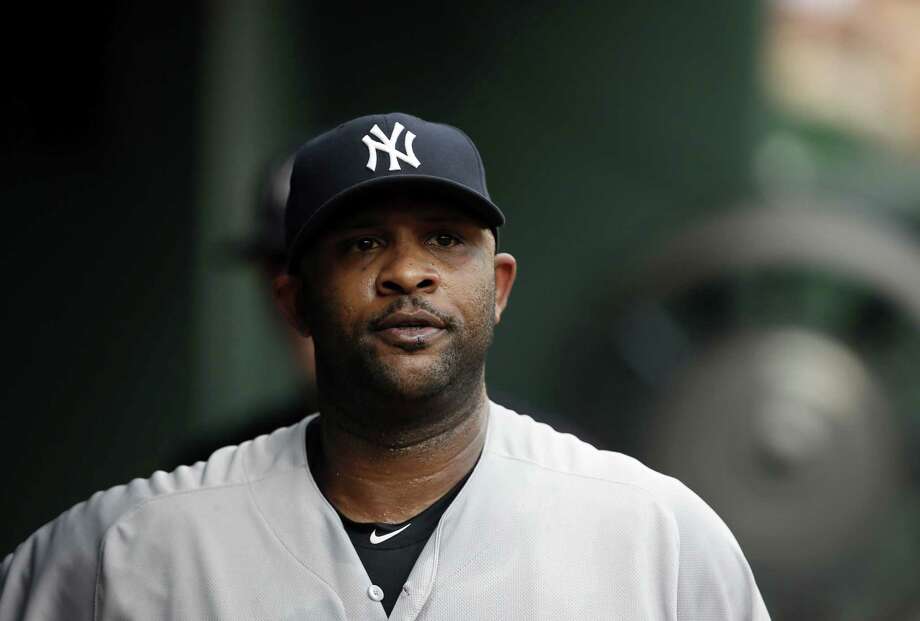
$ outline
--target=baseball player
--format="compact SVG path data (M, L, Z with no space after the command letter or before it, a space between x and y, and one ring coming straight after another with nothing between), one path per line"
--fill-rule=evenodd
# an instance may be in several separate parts
M470 138L455 128L397 113L356 118L308 142L296 154L286 215L288 269L274 281L275 295L292 325L314 341L319 410L292 426L216 452L206 461L98 493L39 530L3 561L0 620L26 619L416 620L489 619L765 620L769 618L748 565L733 536L712 510L686 487L624 455L602 451L489 400L484 380L485 357L515 281L516 259L498 249L498 231L505 218L487 192L481 159Z

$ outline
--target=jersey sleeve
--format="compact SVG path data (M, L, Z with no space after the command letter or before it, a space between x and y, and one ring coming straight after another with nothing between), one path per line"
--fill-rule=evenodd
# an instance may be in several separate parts
M99 542L104 528L100 513L105 500L100 493L86 502L77 505L37 531L4 559L0 573L0 621L21 621L92 620L93 616Z
M0 621L91 621L102 614L107 595L107 586L100 570L105 552L104 540L110 529L155 498L205 487L212 487L246 481L242 453L237 447L224 447L211 455L207 461L198 462L192 466L181 466L171 472L157 471L147 479L137 478L127 483L97 493L39 529L13 552L5 557L0 568ZM280 429L275 441L300 447L296 432L282 433ZM269 461L275 454L265 449L269 440L244 443L265 451Z
M120 518L159 493L172 491L182 479L195 480L193 476L178 477L158 471L149 479L136 479L127 484L96 493L87 500L76 505L38 530L4 559L0 571L0 621L92 621L95 617L97 597L101 597L104 586L97 583L106 531ZM192 472L191 468L184 468L184 472Z
M769 621L769 616L749 565L732 533L714 511L698 496L681 483L672 478L671 495L678 529L680 545L677 602L677 621Z

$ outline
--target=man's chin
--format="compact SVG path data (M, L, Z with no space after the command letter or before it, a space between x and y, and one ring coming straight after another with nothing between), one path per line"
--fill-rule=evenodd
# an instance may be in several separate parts
M420 341L412 341L410 342L388 345L388 348L397 350L397 354L401 352L402 353L412 354L418 352L422 352L431 348L431 344Z
M429 399L443 393L450 383L450 379L440 369L439 358L435 360L421 352L415 355L401 354L387 356L374 374L378 389L385 394L393 398L408 401L413 401Z

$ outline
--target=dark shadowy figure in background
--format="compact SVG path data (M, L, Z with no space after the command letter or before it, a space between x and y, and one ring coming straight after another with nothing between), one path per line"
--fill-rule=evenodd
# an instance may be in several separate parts
M221 447L235 445L283 427L295 424L316 410L315 367L312 337L304 338L285 321L280 313L275 313L276 325L288 347L301 378L299 389L272 408L254 412L243 422L227 428L190 438L169 461L178 464L189 464L204 459ZM257 268L266 299L274 306L271 284L275 277L284 272L286 263L284 225L284 212L290 188L290 178L293 161L293 156L272 162L264 170L255 204L255 229L249 239L229 244L229 254L235 264L241 260Z

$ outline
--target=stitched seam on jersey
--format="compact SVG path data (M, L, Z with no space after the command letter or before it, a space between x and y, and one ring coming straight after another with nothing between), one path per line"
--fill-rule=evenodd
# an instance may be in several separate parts
M241 452L241 461L244 477L242 482L203 485L189 489L176 490L168 492L158 493L147 498L141 499L137 504L121 513L102 532L96 556L96 577L93 596L93 615L94 621L98 621L99 609L99 595L101 588L103 562L107 540L111 530L123 521L129 519L148 505L156 501L193 493L243 486L262 481L276 475L301 469L302 463L287 468L273 466L270 473L265 474L257 479L249 480L249 472L245 462L249 452ZM306 456L304 442L300 441L301 451L305 464ZM237 451L241 451L240 446L235 447ZM79 504L86 504L90 501L85 501ZM302 438L302 434L296 434ZM130 483L123 485L127 487ZM147 481L149 486L149 477Z
M435 587L437 580L437 571L439 564L440 554L441 536L443 532L442 523L440 520L434 534L435 538L433 554L433 559L427 583L427 589L425 595L425 599L421 606L416 611L415 616L416 620L429 605L431 601L431 594Z
M230 483L169 492L141 500L137 505L122 513L109 525L104 530L101 537L96 559L97 564L96 573L96 581L94 591L93 614L94 620L98 620L98 609L99 605L98 596L101 586L103 559L108 538L110 531L125 520L130 519L142 509L156 501L199 492L247 485L245 482Z
M624 486L639 490L649 497L656 505L660 505L671 519L676 531L679 535L679 530L676 517L670 507L663 504L656 493L646 487L636 483L575 472L552 467L530 459L509 454L501 450L490 447L487 443L484 447L483 454L487 452L495 457L519 462L531 465L541 469L559 474ZM683 486L682 482L668 475L662 475L662 477L678 485ZM512 411L508 410L518 416L523 416Z
M551 467L525 458L517 457L496 451L492 451L494 456L531 465L551 472L610 484L623 486L640 491L666 515L675 534L677 546L677 570L675 592L675 614L679 614L679 601L681 557L681 534L680 527L675 514L671 507L662 502L653 491L633 483L567 471ZM664 477L678 484L683 485L680 481L664 474Z
M677 518L672 516L671 518L674 522L674 530L677 534L677 584L674 585L674 618L678 621L680 621L680 578L681 554L683 546L680 535L680 526L677 522Z
M96 570L96 578L93 595L93 617L94 621L98 621L99 610L99 599L102 568L102 559L104 552L106 536L108 532L107 528L103 536L96 557L96 561L97 565Z
M437 530L441 528L442 523L449 519L453 512L455 507L460 505L471 492L466 491L472 487L472 483L479 480L483 468L484 460L487 456L495 454L490 445L497 432L493 431L493 426L497 424L496 419L492 412L492 407L493 403L489 399L485 424L486 428L482 451L480 456L466 482L445 510L438 522Z
M494 453L488 448L494 436L495 417L492 412L493 402L488 400L485 425L486 428L482 452L466 482L443 512L431 536L435 539L432 553L433 557L427 581L427 588L424 602L415 612L414 618L418 618L429 605L431 600L431 595L436 586L440 555L441 539L447 524L451 520L454 509L462 504L468 495L473 493L468 491L480 477L487 457Z
M671 521L673 526L679 537L679 526L675 515L671 507L662 502L654 491L650 490L643 486L629 482L609 479L601 477L572 472L551 467L525 458L517 457L502 453L495 452L493 456L531 465L555 473L590 480L602 482L614 485L619 485L640 491L652 502L664 511ZM663 475L668 479L682 485L679 480Z
M676 526L678 550L677 577L675 588L675 620L680 621L680 584L681 562L681 549L682 545L681 538L681 534L679 526ZM674 518L674 519L676 523L676 518Z
M427 607L437 580L437 570L439 565L441 537L447 525L451 520L456 507L465 502L468 495L474 493L469 491L482 476L487 458L496 454L489 447L495 433L492 427L496 424L496 419L492 412L493 401L489 400L489 406L486 413L486 429L482 452L472 472L466 482L442 514L432 535L434 543L432 567L428 581L428 589L424 603L417 613L416 618Z
M585 479L598 481L635 488L642 491L651 496L656 496L654 491L636 483L575 472L552 467L527 458L519 457L495 451L492 452L495 457L526 463L542 469L560 474L572 476ZM680 481L667 475L661 476L679 483Z
M347 612L344 602L334 588L314 570L305 563L289 548L268 519L264 515L262 508L256 499L251 484L263 480L269 477L264 477L257 480L247 481L247 492L259 518L272 535L284 550L300 565L328 589L340 606L343 618L347 618ZM304 458L306 458L305 436L306 424L303 428L304 433L297 434L300 439L300 443L303 448ZM244 476L248 477L248 470L245 457L241 462ZM304 467L308 469L305 462ZM295 470L300 470L300 466Z

